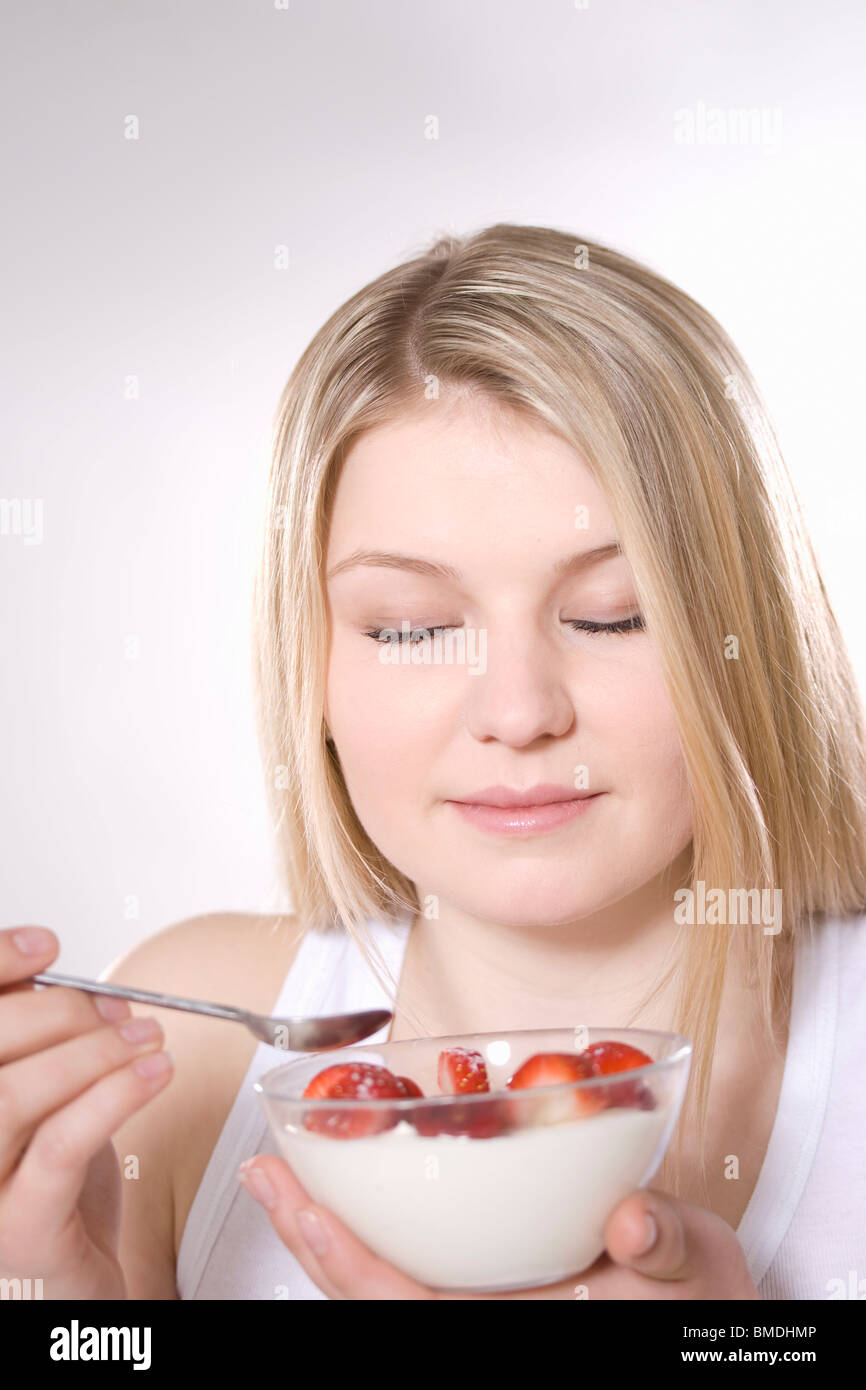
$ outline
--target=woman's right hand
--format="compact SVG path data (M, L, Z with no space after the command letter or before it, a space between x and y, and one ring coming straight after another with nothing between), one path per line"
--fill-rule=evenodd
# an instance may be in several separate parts
M127 1002L59 986L34 987L29 978L47 969L59 951L58 937L46 929L25 927L0 930L0 1278L41 1279L44 1299L123 1299L127 1296L124 1275L117 1258L121 1208L121 1175L110 1135L131 1115L164 1089L174 1072L171 1064L156 1074L142 1075L138 1067L153 1066L163 1043L163 1031L155 1019L134 1019ZM144 1040L127 1040L121 1029L151 1023L151 1036ZM23 954L17 941L39 932L45 943L33 953Z

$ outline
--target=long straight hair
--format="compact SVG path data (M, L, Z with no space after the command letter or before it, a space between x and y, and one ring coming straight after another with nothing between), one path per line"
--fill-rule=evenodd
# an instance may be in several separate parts
M692 1073L677 1133L675 1173L667 1156L659 1174L670 1191L679 1190L682 1137L694 1126L705 1183L703 1140L721 1000L730 954L738 950L760 1000L770 1046L780 1049L791 1002L793 943L827 919L866 911L866 724L854 674L768 413L743 358L710 313L665 278L612 249L548 227L497 224L465 238L446 236L369 283L334 312L303 352L282 393L274 424L266 515L255 587L254 664L261 748L282 873L303 930L348 930L392 999L397 987L365 926L370 915L391 921L422 910L414 884L378 852L355 813L324 719L329 630L324 568L330 511L342 460L363 431L396 419L453 387L470 388L550 429L581 453L610 506L635 582L647 632L656 645L677 721L693 807L690 888L782 891L783 929L775 936L754 925L693 927L683 932L679 958L632 1015L632 1021L673 978L677 1011L669 1026L694 1042Z

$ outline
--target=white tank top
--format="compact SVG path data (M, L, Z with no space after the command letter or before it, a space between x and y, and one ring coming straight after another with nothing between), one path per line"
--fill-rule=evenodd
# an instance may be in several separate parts
M762 1170L737 1232L759 1293L763 1299L866 1298L866 1132L862 1083L866 1072L866 1031L861 1018L866 989L866 917L829 921L800 939L795 954L792 1009L786 1059L776 1116ZM253 1083L264 1072L298 1054L278 1052L263 1042L257 1049L213 1151L188 1215L177 1262L177 1286L180 1299L215 1300L284 1299L327 1299L274 1232L264 1210L235 1179L239 1163L257 1153L278 1153ZM317 1015L392 1005L348 933L328 935L311 929L305 935L272 1012L276 1015ZM396 984L412 919L409 914L395 925L371 919L368 926ZM364 1042L385 1042L390 1024Z

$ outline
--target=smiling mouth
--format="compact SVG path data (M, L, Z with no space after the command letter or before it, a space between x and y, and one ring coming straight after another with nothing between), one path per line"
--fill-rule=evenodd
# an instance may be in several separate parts
M482 802L449 801L461 818L483 830L499 834L516 835L536 834L554 830L586 815L605 794L601 792L576 794L556 800L516 805L498 805Z
M474 805L485 805L507 810L534 807L577 800L588 800L600 794L550 783L540 783L523 791L500 785L481 789L463 797L450 799L457 804Z

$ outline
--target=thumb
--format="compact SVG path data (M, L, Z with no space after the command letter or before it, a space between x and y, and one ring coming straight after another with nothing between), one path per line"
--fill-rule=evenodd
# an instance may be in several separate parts
M606 1224L604 1234L607 1252L613 1261L650 1277L669 1280L686 1280L697 1272L694 1266L696 1248L701 1244L702 1231L697 1230L704 1215L713 1223L717 1220L712 1214L682 1202L661 1192L641 1190L631 1194L617 1207Z
M611 1215L605 1227L604 1235L607 1252L612 1261L653 1279L690 1283L691 1292L680 1296L759 1300L761 1296L752 1278L743 1248L734 1230L722 1217L707 1209L655 1190L639 1190L630 1194Z

